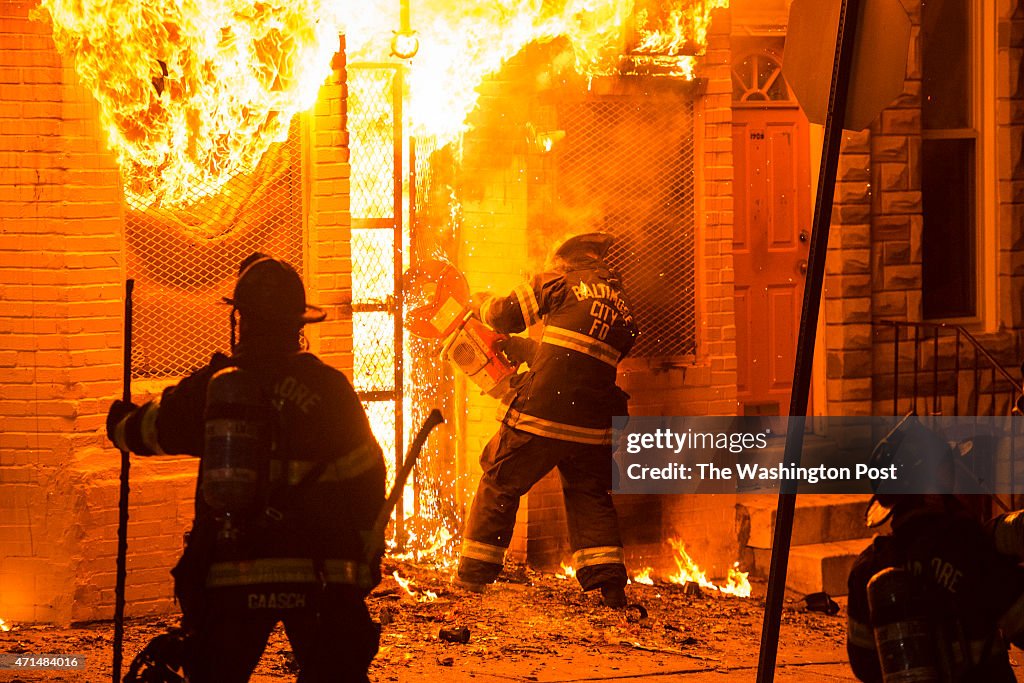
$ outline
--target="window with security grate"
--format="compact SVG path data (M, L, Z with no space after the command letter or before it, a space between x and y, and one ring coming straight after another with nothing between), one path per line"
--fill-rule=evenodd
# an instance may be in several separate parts
M128 276L134 278L132 372L134 378L165 378L182 376L204 365L214 351L229 349L228 307L220 303L223 296L230 295L240 262L256 250L286 261L303 273L304 232L301 125L297 116L292 122L288 140L272 145L252 172L241 171L217 191L197 188L186 204L173 206L134 206L130 201L126 209L126 243Z
M694 135L692 101L683 95L663 93L656 97L601 96L559 107L559 127L566 132L556 164L556 211L565 216L570 231L603 230L618 237L609 257L612 266L621 274L641 333L631 355L652 358L689 356L696 352Z

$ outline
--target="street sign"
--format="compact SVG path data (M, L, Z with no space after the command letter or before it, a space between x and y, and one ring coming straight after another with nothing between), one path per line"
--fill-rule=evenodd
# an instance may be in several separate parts
M862 0L860 22L856 32L853 61L844 128L851 130L861 130L867 127L883 109L903 92L912 24L899 0ZM793 0L790 10L782 71L787 83L795 94L809 121L823 125L825 121L842 0Z

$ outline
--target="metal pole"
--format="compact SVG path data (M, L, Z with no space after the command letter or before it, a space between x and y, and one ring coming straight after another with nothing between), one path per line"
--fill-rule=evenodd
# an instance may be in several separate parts
M404 329L403 325L404 313L403 272L404 225L403 206L403 84L404 68L400 66L395 69L393 99L394 125L393 129L394 199L393 213L395 222L393 244L394 320L395 416L395 453L396 473L402 465L402 456L404 448ZM399 495L395 526L395 540L398 548L402 548L405 540L404 517L404 497Z
M117 542L113 658L112 677L113 683L120 683L121 679L125 601L129 484L130 457L128 450L122 450L120 468L119 511L117 534ZM131 401L132 312L132 296L134 284L134 279L127 279L125 285L123 357L123 385L122 400L127 403Z
M894 360L893 390L892 415L894 416L898 415L899 387L899 356L900 334L900 327L893 323L894 341Z
M813 360L816 328L822 291L828 240L853 56L855 35L860 15L860 0L842 0L824 133L823 148L809 250L808 265L799 330L790 407L790 416L784 458L786 465L796 467L800 464L803 441L804 421L792 417L806 417ZM758 662L757 683L771 683L774 679L797 490L797 480L782 480L777 509L768 586Z
M413 135L408 140L408 164L409 168L408 179L409 187L408 191L409 257L410 269L418 264L418 255L416 242L417 200L417 164L416 139ZM413 476L413 514L417 519L420 514L420 493L421 481L420 468L416 466ZM412 405L410 413L416 413L418 406ZM415 371L415 358L414 363L413 373ZM414 400L419 397L414 396Z

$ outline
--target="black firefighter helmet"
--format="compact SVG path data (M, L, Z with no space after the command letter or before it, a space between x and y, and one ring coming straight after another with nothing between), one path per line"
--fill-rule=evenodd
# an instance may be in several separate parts
M175 628L154 637L135 658L132 662L127 673L123 679L124 683L188 683L189 679L185 670L185 661L187 657L187 635L183 630Z
M564 268L584 267L604 260L615 239L611 234L599 232L592 232L570 236L562 241L554 251L553 258L556 265Z
M265 322L296 323L300 325L322 322L327 316L321 308L307 303L304 286L299 275L292 266L280 260L255 252L241 263L238 278L231 297L224 297L223 301L231 305L245 316L251 316Z
M874 494L866 514L868 527L879 526L889 519L896 504L917 499L923 494L936 494L951 493L955 477L955 462L952 444L920 421L916 415L911 413L902 418L874 447L867 466L880 472L894 466L897 471L897 479L872 479L871 484Z

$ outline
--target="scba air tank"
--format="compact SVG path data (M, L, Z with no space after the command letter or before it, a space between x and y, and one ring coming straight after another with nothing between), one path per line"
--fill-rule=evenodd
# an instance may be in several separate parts
M905 569L890 567L875 574L866 586L872 624L884 683L941 683L946 680L939 658L938 646L930 617L930 608L914 578Z
M235 366L219 370L208 383L205 419L205 450L202 461L202 490L205 501L217 512L232 514L244 512L257 503L262 475L268 463L272 446L272 409L261 384L252 372Z

